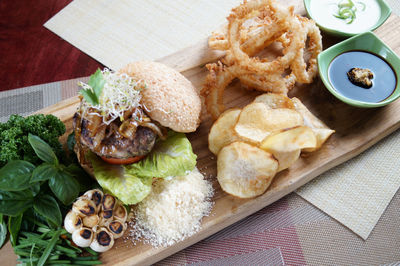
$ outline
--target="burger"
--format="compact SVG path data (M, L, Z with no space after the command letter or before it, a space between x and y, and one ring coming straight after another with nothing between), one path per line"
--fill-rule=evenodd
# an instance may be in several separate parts
M150 192L152 179L157 178L166 178L193 170L196 162L196 156L193 152L191 146L184 133L194 132L200 124L201 101L197 91L193 84L177 71L160 63L152 62L134 62L116 72L107 69L99 70L91 76L87 84L81 82L80 105L73 119L77 156L84 169L94 176L102 187L119 198L126 204L134 204L141 200Z

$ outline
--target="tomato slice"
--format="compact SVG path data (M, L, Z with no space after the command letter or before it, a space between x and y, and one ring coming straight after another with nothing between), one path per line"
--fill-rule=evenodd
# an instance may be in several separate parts
M146 156L137 156L135 157L123 159L118 158L102 157L101 158L102 160L110 164L120 165L123 164L131 164L136 162L144 158Z

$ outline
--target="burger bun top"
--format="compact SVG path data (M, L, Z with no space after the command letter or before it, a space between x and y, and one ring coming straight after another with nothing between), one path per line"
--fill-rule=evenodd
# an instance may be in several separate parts
M182 132L186 133L195 131L200 122L201 104L201 100L196 89L190 81L177 71L167 66L160 63L145 61L130 63L118 72L125 73L137 80L143 81L147 86L141 91L142 97L141 102L144 106L144 109L150 118L160 123L162 126L170 128L177 132Z

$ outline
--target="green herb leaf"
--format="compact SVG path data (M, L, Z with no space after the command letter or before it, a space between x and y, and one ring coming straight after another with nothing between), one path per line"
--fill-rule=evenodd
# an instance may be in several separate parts
M40 214L42 216L49 220L57 226L61 226L62 218L61 212L57 202L53 197L47 194L43 195L39 195L39 197L36 197L33 206L36 212Z
M20 160L15 161L11 161L7 163L4 167L0 169L0 190L7 191L20 191L26 189L30 187L29 181L31 177L32 172L36 166L28 162Z
M36 183L31 184L30 190L32 194L33 197L36 197L39 193L41 189L41 184L40 182L36 182Z
M35 213L33 208L28 208L23 214L23 218L20 231L30 231L32 232L35 228L36 226L34 222L36 218L35 217Z
M56 175L58 170L58 168L54 165L50 163L43 163L43 164L37 167L34 170L32 174L32 176L30 180L30 183L33 183L47 180Z
M79 93L83 96L86 101L94 106L99 104L99 100L98 99L92 90L88 89L81 89Z
M104 78L102 73L100 69L97 69L97 70L94 74L90 76L89 80L88 85L92 87L97 97L99 97L102 91L104 85L106 81Z
M80 188L80 192L84 192L92 188L96 185L98 186L98 185L94 180L94 179L89 176L81 167L76 164L69 164L64 170L74 177L79 181Z
M54 152L50 146L47 143L37 136L30 134L28 136L28 140L30 144L39 158L45 162L51 163L57 165L58 165L58 160Z
M39 266L43 266L47 260L58 240L61 233L61 230L58 230L53 236L49 242L49 243L46 248L43 252L42 256L41 256L37 265Z
M89 89L81 89L79 93L84 97L87 102L93 105L98 105L99 103L99 98L101 94L103 88L106 81L100 69L98 69L95 73L90 76L88 84L91 88Z
M3 214L0 214L0 248L4 245L7 235L8 232L7 225L4 220L4 218L5 218Z
M27 189L28 190L18 191L0 191L0 213L10 216L17 216L21 214L27 209L31 207L33 202L33 195L31 190Z
M67 147L70 152L73 152L74 151L74 147L76 143L74 131L72 133L68 135L67 142Z
M17 243L18 236L20 229L22 221L22 217L23 215L21 212L21 214L15 217L9 217L8 224L8 229L10 233L10 239L12 246L15 246Z
M73 177L68 173L62 170L58 170L56 175L52 177L49 181L49 186L52 191L55 195L64 205L68 205L72 203L78 196L80 187L79 184L75 178Z

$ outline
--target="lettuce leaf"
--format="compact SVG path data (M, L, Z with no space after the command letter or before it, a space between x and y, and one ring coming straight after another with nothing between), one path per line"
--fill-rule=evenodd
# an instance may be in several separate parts
M94 175L96 179L102 188L107 192L115 196L119 199L125 204L135 204L143 200L151 191L152 181L152 177L146 177L142 178L131 174L126 170L126 166L122 165L115 165L107 164L94 154L90 153L88 157L92 165L94 171Z
M129 173L142 177L152 177L163 178L184 175L187 171L191 171L195 168L197 156L193 153L190 141L186 137L184 133L177 133L170 131L166 140L164 141L159 140L150 154L144 159L138 162L127 166Z
M153 177L162 178L184 175L186 172L191 171L195 168L197 156L193 153L190 141L186 138L185 134L181 133L169 132L168 138L164 141L159 140L150 154L144 159L136 163L129 165L114 165L108 164L103 161L93 153L88 154L88 158L93 166L94 174L98 182L103 189L117 197L125 204L135 204L141 201L151 192L151 188Z

